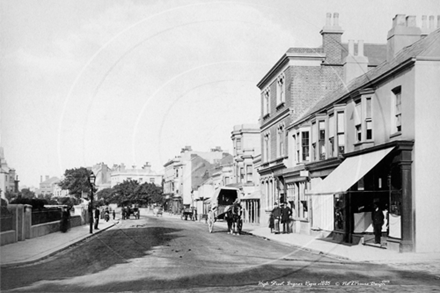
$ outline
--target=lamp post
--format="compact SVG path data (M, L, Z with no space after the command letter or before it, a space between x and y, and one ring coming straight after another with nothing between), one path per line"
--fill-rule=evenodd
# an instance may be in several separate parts
M93 210L94 192L94 186L96 178L92 170L89 175L88 173L88 180L90 185L91 193L90 201L89 206L89 216L90 230L90 234L94 233L93 232Z

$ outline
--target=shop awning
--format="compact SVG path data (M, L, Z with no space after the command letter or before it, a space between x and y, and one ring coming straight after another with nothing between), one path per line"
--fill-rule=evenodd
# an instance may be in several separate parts
M356 183L381 161L394 147L388 148L347 158L334 170L320 183L313 189L305 192L308 195L318 195L331 194L344 193L352 186Z

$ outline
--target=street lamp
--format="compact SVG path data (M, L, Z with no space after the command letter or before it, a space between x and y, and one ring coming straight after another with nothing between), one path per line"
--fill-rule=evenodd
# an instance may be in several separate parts
M94 193L93 195L94 190L94 186L96 178L92 170L89 175L88 173L88 179L90 186L91 192L91 196L89 206L89 216L90 230L90 234L94 233L93 232L93 207Z

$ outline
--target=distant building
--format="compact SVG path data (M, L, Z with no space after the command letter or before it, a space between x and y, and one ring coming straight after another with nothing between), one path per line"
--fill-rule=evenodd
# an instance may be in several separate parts
M5 160L3 147L0 147L0 184L1 196L2 198L6 198L5 196L5 192L8 191L14 192L18 192L19 188L18 187L18 177L16 174L15 169L10 168Z
M55 190L57 190L60 179L57 177L49 177L49 175L46 175L45 178L44 182L41 175L40 180L39 188L37 194L38 195L44 196L47 195L55 195Z
M96 177L96 179L95 184L98 190L98 191L106 188L110 188L112 187L111 182L111 178L112 170L104 163L102 162L95 165L91 168L94 173Z
M157 186L162 186L163 175L159 174L151 170L151 166L148 162L140 168L136 168L136 166L132 166L132 168L126 168L125 164L117 165L113 166L110 177L111 177L111 187L112 187L125 181L131 180L136 181L140 184L147 183L151 183Z

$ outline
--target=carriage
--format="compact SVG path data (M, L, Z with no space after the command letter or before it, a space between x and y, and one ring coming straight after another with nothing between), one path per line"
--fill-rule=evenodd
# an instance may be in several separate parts
M209 232L212 233L214 228L214 223L218 220L225 220L228 224L228 232L236 234L240 234L242 229L241 208L239 201L239 196L240 190L236 188L228 187L221 187L216 189L212 197L204 201L209 204L209 208L207 220Z

